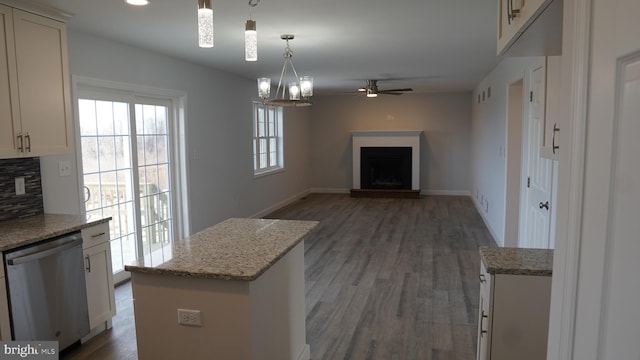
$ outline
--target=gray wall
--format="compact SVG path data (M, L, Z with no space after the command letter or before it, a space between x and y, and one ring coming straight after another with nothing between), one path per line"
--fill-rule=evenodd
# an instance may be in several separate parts
M367 98L361 94L319 97L315 99L311 111L311 187L317 190L336 191L344 191L352 188L352 152L351 131L374 130L420 130L424 132L421 139L421 165L420 186L423 193L468 194L470 187L470 171L471 109L470 99L471 93L442 93L406 94L399 96L381 95L374 99Z
M195 232L230 217L246 217L258 214L287 201L306 191L309 187L308 176L308 110L295 109L285 113L284 129L285 137L285 172L254 179L252 165L252 102L256 95L255 79L246 79L220 71L76 31L69 30L69 61L71 74L85 77L181 91L187 94L186 110L188 161L188 177L190 224L190 233ZM79 213L81 208L78 180L57 177L57 160L66 159L72 160L73 171L77 169L75 153L67 156L42 157L42 168L45 211L51 213Z
M509 85L524 78L524 89L528 92L528 71L540 58L529 57L513 58L507 57L480 83L474 91L472 99L473 108L471 161L472 183L471 188L472 198L497 244L501 246L505 245L506 188L507 174L507 133L508 91ZM487 91L489 86L492 90L492 97L478 103L477 95Z

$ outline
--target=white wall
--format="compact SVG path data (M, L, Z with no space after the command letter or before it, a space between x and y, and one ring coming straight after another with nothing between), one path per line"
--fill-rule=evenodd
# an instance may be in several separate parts
M535 64L540 58L521 57L523 58L505 58L476 88L473 93L472 100L471 165L471 190L472 198L498 245L504 246L506 195L506 162L508 99L509 85L524 78L529 68ZM481 97L484 90L486 99L478 104L478 93ZM488 90L491 86L491 97L488 97ZM527 91L528 85L525 81L524 90Z
M255 80L243 78L210 68L90 35L70 30L68 35L70 72L73 75L187 92L186 108L188 163L188 176L190 227L192 233L230 217L249 217L308 190L308 110L292 110L285 113L284 129L285 137L285 172L254 179L252 167L252 101L256 96ZM77 169L75 153L68 156L46 157L42 159L45 212L80 213L80 192L76 181L67 181L57 176L57 164L59 159L68 159L72 161L73 170Z
M315 99L311 112L311 187L315 189L345 191L352 188L352 154L351 131L374 130L420 130L424 132L421 138L421 164L420 187L423 193L468 194L470 187L469 163L471 119L470 93L441 93L405 94L401 96L388 96L382 95L372 99L367 98L361 94L333 96L322 96Z

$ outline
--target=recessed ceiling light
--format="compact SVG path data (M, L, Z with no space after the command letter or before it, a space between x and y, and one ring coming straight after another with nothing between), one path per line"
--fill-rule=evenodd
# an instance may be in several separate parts
M147 0L125 0L125 2L131 5L139 6L143 6L149 4L149 1Z

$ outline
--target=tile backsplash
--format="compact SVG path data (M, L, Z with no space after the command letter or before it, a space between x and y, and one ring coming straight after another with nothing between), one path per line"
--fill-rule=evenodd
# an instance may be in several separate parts
M0 159L0 221L8 220L31 215L41 214L44 212L39 158L19 158L15 159ZM15 177L24 177L25 183L25 195L16 195Z

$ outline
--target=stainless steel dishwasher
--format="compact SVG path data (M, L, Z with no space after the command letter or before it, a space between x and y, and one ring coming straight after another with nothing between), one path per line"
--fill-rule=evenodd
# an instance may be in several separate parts
M80 231L31 245L5 252L6 276L11 315L13 340L23 340L58 341L60 351L89 333L89 322L82 248L82 239Z

